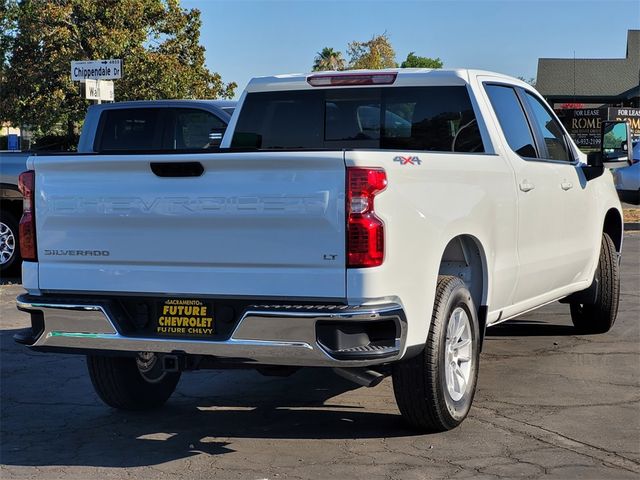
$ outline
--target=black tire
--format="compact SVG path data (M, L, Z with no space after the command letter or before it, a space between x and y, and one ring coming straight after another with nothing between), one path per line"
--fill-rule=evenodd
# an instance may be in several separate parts
M18 233L19 235L18 222L12 213L3 208L0 212L0 223L4 224L10 233L12 239L11 241L13 245L13 254L4 262L0 258L0 274L2 277L6 277L10 275L18 274L21 261ZM5 242L9 241L10 236L6 234L0 238L0 251L4 248ZM0 232L5 229L0 225Z
M601 250L594 280L598 284L595 304L570 303L570 309L572 321L577 330L581 333L591 334L608 332L613 326L617 316L619 300L620 281L618 255L614 243L607 233L603 232Z
M466 418L472 403L476 388L480 346L480 330L475 306L470 293L462 280L453 276L439 276L430 329L424 350L418 355L394 364L392 371L394 393L398 407L405 420L414 427L431 432L445 431L455 428ZM447 331L452 315L457 308L462 308L468 317L471 334L470 374L463 397L455 401L448 391L445 368L447 351L446 347Z
M124 410L147 410L160 407L165 404L174 391L180 378L180 372L162 373L152 382L146 379L141 373L134 357L112 357L88 355L87 360L88 369L92 383L96 392L103 402L112 407Z

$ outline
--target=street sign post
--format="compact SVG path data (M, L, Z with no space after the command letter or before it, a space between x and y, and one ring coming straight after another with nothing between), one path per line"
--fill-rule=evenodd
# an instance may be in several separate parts
M98 79L107 80L120 79L122 76L122 59L109 59L107 60L71 61L71 79L74 81L79 81L87 79Z
M81 93L86 99L95 100L99 103L102 101L114 101L114 84L112 80L122 78L122 59L109 59L107 60L98 60L76 61L71 61L71 77L72 81L81 81Z
M114 81L87 79L80 82L84 84L84 98L91 100L97 100L100 104L100 101L114 101Z

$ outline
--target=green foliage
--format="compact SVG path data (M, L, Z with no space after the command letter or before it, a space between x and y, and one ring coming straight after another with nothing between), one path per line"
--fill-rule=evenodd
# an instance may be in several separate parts
M342 57L342 53L333 49L333 48L326 47L320 52L318 52L314 60L313 71L342 70L346 68L345 60Z
M407 56L406 60L401 63L400 68L420 68L439 69L443 67L443 62L438 58L433 59L433 58L417 56L416 57L415 52L410 52Z
M520 76L516 77L520 80L529 84L535 88L536 84L536 79L535 77L531 77L528 79L522 76Z
M233 96L236 83L224 84L219 74L209 71L205 65L205 49L200 44L200 12L196 9L182 9L178 0L105 0L98 2L91 0L24 0L17 5L7 0L0 0L10 7L0 10L0 25L7 34L2 36L0 47L10 46L9 52L0 50L6 67L0 80L0 110L2 118L15 125L28 125L37 132L55 133L66 132L71 135L83 118L89 102L80 97L79 83L70 80L70 61L81 60L119 58L123 59L123 78L115 81L115 96L118 101L146 99L181 98L229 98ZM4 30L4 24L15 25L15 30Z
M350 57L349 69L381 69L397 67L395 56L395 52L390 42L389 36L386 32L381 35L375 36L370 40L366 42L361 42L355 41L348 44L348 53Z
M0 0L0 83L4 77L9 65L9 60L17 25L17 4L15 0Z

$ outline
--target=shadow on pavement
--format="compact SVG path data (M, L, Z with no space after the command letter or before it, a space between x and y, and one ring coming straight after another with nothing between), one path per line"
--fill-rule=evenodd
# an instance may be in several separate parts
M564 325L552 324L543 321L529 320L512 320L498 325L487 328L486 333L486 337L507 337L530 336L575 336L579 334L573 325Z
M217 455L233 452L233 439L296 440L339 439L374 439L413 436L421 434L406 428L398 412L387 407L393 402L392 393L387 390L380 410L371 409L371 396L376 392L362 388L355 403L348 397L334 398L358 387L325 369L304 369L289 377L264 377L255 372L246 370L189 372L184 374L176 392L165 407L151 412L135 413L116 411L102 404L92 390L83 356L34 353L14 343L11 336L18 330L1 330L0 335L0 414L0 462L9 465L38 466L62 466L129 467L155 465L200 454ZM574 326L553 324L532 319L510 321L487 329L488 340L498 341L502 337L553 336L576 335Z
M417 433L404 427L400 414L364 411L364 407L341 399L340 404L330 401L334 397L358 387L325 369L304 369L290 377L264 377L255 372L242 370L184 373L176 392L165 407L151 412L136 413L116 411L102 404L93 392L83 356L37 354L14 344L11 336L18 330L2 330L0 334L1 345L0 362L2 400L0 404L1 420L0 460L2 464L31 466L74 465L111 467L126 467L154 465L203 453L217 455L232 452L227 438L264 439L358 439L409 436Z

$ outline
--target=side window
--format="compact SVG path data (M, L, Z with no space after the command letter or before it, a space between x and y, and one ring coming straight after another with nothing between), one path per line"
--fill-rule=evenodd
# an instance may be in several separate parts
M569 153L562 128L549 112L540 100L528 92L525 92L525 99L533 114L534 119L543 137L547 152L546 158L554 160L566 161L570 162L574 160L572 155Z
M160 139L161 135L159 131L161 123L158 109L140 108L126 108L122 109L108 109L101 114L100 125L94 147L96 151L111 150L151 150L160 148Z
M212 147L212 141L226 130L226 123L213 114L204 110L194 109L174 109L175 121L173 124L173 131L170 137L173 143L169 148L178 150L185 149L204 149Z
M514 89L506 86L492 85L487 85L486 90L503 132L509 145L514 152L523 157L534 158L538 157L535 146L534 138L521 105Z

